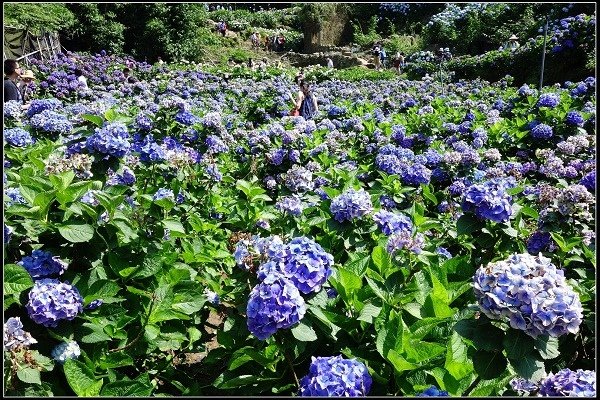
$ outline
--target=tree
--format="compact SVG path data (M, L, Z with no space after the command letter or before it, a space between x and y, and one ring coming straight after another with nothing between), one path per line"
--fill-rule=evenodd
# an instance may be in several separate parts
M25 28L35 34L39 34L45 31L58 31L70 28L75 22L75 17L71 11L66 7L64 3L45 3L41 4L33 3L6 3L3 7L5 22L6 25L13 26L19 28Z

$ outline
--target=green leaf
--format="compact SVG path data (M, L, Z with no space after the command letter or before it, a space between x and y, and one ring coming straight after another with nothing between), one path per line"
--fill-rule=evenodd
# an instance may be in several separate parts
M81 342L86 343L97 343L111 340L111 337L105 333L104 334L103 326L98 325L93 323L84 323L82 326L91 330L92 332L85 335L80 338Z
M351 271L344 268L340 268L337 270L340 282L344 290L346 295L346 299L349 299L351 297L351 293L359 291L362 287L362 279Z
M546 374L543 362L530 355L518 359L510 360L511 364L517 373L522 377L529 380L534 381L538 381L544 378Z
M472 359L475 371L482 379L491 379L499 377L505 370L507 366L507 361L500 351L498 352L478 351L473 354Z
M83 114L79 116L83 119L93 123L94 124L98 127L102 127L104 122L104 120L100 116L89 114Z
M94 234L94 229L91 225L80 223L73 223L71 224L66 224L58 227L59 233L66 239L70 242L76 242L74 243L85 242L89 242L93 238Z
M167 220L163 220L163 226L170 231L170 235L174 237L183 237L187 234L183 225L180 221L173 219L165 219Z
M86 397L98 396L103 383L102 379L99 380L95 378L93 371L89 369L86 365L79 361L72 359L68 359L64 364L64 370L67 381L77 396Z
M538 336L535 340L534 345L543 359L554 359L560 355L558 338L547 336Z
M114 296L119 292L120 288L118 284L112 281L106 280L97 280L86 290L84 300L85 304L97 299L102 299L104 303L109 303L113 302L115 298Z
M441 354L445 352L446 348L440 344L428 342L421 341L411 340L410 345L405 347L406 359L411 362L416 363L422 363Z
M520 330L510 329L506 334L503 341L504 348L506 351L507 357L512 360L517 360L522 358L534 351L534 339Z
M304 342L311 342L317 340L318 338L313 328L302 319L298 325L291 329L293 336L298 340Z
M33 286L33 281L29 273L25 268L19 265L13 264L5 264L3 270L4 268L4 295L18 295L25 290Z
M425 185L426 184L421 184L422 192L425 198L426 198L432 202L434 206L438 204L438 201L436 197L432 193L429 184Z
M378 272L383 276L391 265L391 259L389 254L386 249L381 246L376 246L373 250L371 256L375 265L378 269Z
M101 396L122 397L128 396L143 397L147 397L151 395L153 387L149 380L148 374L146 373L134 380L128 381L118 381L109 383L102 388Z
M477 219L477 218L470 214L463 214L457 221L456 227L457 227L457 235L466 234L470 234L476 231L481 229L483 226L482 222Z
M374 305L370 303L367 303L363 308L360 313L359 317L357 319L361 321L366 321L364 322L372 323L374 318L376 318L380 313L382 308Z
M447 344L447 350L444 368L457 380L459 380L465 377L473 371L473 365L467 354L468 346L463 341L457 332L453 332Z
M42 384L40 377L40 371L34 368L28 367L24 368L19 368L17 371L17 376L19 380L25 383L36 384Z
M53 174L49 175L49 179L55 189L59 192L63 191L70 185L73 180L75 176L74 172L70 170L57 174Z
M416 369L418 366L414 364L409 362L403 357L395 351L390 349L386 357L390 362L396 371L399 372Z
M115 352L107 354L98 364L99 367L103 369L117 368L125 366L129 366L134 365L133 359L130 355L123 351L118 351L120 352Z

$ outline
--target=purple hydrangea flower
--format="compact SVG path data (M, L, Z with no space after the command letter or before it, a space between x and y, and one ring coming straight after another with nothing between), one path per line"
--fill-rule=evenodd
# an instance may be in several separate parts
M60 100L53 98L49 98L45 99L32 99L26 112L27 117L31 118L33 116L45 110L56 110L62 106L62 102Z
M585 370L580 369L573 371L567 368L555 374L549 374L540 384L540 389L539 394L542 396L554 396L577 397L596 397L596 378L595 371Z
M302 212L306 207L300 198L296 196L285 196L280 198L276 204L275 208L283 212L288 213L293 216L298 216L302 214Z
M265 340L272 335L279 329L286 329L291 327L301 320L304 316L306 311L306 305L298 290L291 281L281 274L275 273L271 273L260 283L252 289L247 307L247 325L250 332L260 340Z
M83 311L83 299L76 288L67 282L61 282L56 279L52 279L44 278L36 281L33 288L29 291L29 299L26 308L31 319L36 323L41 324L47 327L56 327L61 320L71 320L75 318L77 314Z
M206 144L208 148L208 152L216 154L220 153L224 153L228 151L229 151L229 147L224 143L222 139L215 135L209 135L206 139Z
M384 234L388 236L401 230L408 230L412 232L412 222L406 215L398 214L384 210L381 210L373 215L373 219Z
M547 139L553 136L553 131L552 127L542 123L538 123L540 124L535 124L535 125L531 130L531 136L537 139Z
M401 249L405 248L411 251L416 254L420 254L424 243L424 238L423 234L419 233L413 236L412 232L409 230L400 230L390 235L387 243L386 248L389 254L393 255Z
M372 212L373 206L369 194L362 188L358 191L351 189L333 199L331 203L330 210L333 214L335 219L339 222L348 221L361 217Z
M23 266L30 274L32 278L45 278L54 275L61 275L66 271L68 264L63 261L57 256L53 256L51 253L40 250L33 250L31 256L26 256L16 264Z
M448 392L447 391L439 390L436 386L432 386L427 389L421 393L416 396L419 397L450 397Z
M51 350L51 355L54 360L60 364L64 364L67 359L75 359L79 357L81 353L79 345L76 341L71 341L67 342L63 342L59 344Z
M568 125L579 126L579 127L583 126L585 121L583 117L579 112L575 111L569 111L565 117L565 121Z
M34 115L29 121L31 126L42 131L50 133L67 134L73 130L73 125L69 119L64 115L58 113L51 110L46 110Z
M287 173L285 179L285 185L293 192L304 192L309 191L313 189L314 185L312 178L313 177L312 172L301 166L293 165L291 169Z
M553 337L558 337L568 333L577 333L582 320L582 307L578 294L567 285L563 271L558 269L546 258L541 255L535 256L525 253L511 255L508 259L490 263L486 266L481 266L474 275L474 291L480 308L488 317L493 319L508 318L511 327L522 330L529 335L535 338L539 335L549 335Z
M163 188L161 188L157 190L158 191L154 194L153 199L154 201L159 200L166 198L171 198L174 202L175 198L173 191L169 189Z
M126 126L122 123L111 123L101 128L96 128L95 133L86 139L86 147L91 153L96 152L119 158L124 156L129 153L131 147L130 138Z
M527 250L531 255L536 255L543 251L547 250L553 241L549 232L535 231L529 238L526 244Z
M595 170L593 170L583 176L579 183L588 189L588 191L593 192L595 191L596 178L595 175Z
M11 317L5 322L3 330L3 345L5 351L11 351L26 348L32 344L38 343L37 340L32 337L30 333L23 330L23 325L19 317Z
M96 309L99 307L103 304L103 300L101 299L96 299L89 303L85 308L87 310L91 311Z
M321 396L332 397L363 397L367 395L370 390L372 383L372 379L365 365L361 362L355 359L345 359L340 355L329 357L312 357L308 374L300 379L300 387L299 394L303 397Z

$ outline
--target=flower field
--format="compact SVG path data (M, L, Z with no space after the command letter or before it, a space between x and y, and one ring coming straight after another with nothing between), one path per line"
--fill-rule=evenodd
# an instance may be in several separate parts
M320 109L314 120L288 116L296 90L293 71L236 69L226 73L191 63L155 65L138 62L134 72L139 82L127 83L122 75L125 59L104 53L91 55L69 53L34 65L38 96L25 112L13 101L4 106L4 375L6 394L21 396L291 395L296 396L505 396L526 395L595 396L595 288L596 78L542 88L511 86L510 76L494 84L480 80L439 83L433 80L324 80L313 87ZM78 86L74 68L81 68L88 78L89 90Z

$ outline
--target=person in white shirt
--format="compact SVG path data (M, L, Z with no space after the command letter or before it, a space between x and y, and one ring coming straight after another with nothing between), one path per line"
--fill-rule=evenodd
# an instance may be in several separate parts
M335 66L334 65L333 62L331 58L327 58L327 67L331 69Z
M83 73L81 69L75 69L75 75L77 76L77 80L83 88L87 89L88 87L87 83L87 79L84 75L83 77Z

